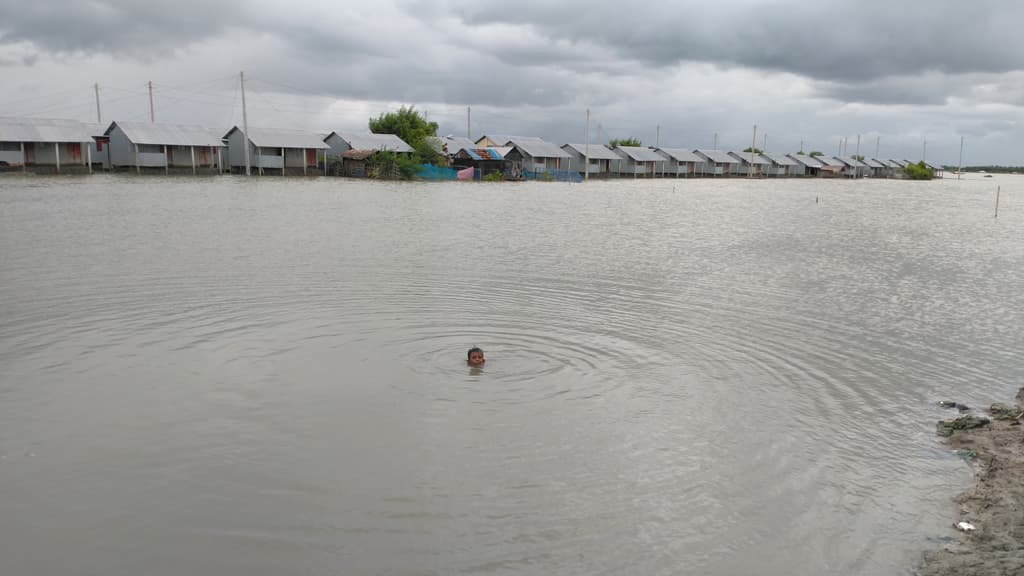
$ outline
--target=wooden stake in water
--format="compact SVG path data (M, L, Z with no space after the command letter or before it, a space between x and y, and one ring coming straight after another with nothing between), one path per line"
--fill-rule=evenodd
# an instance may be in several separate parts
M998 187L997 188L997 193L995 209L995 218L998 218L999 201L1000 197L1001 186L1000 186Z

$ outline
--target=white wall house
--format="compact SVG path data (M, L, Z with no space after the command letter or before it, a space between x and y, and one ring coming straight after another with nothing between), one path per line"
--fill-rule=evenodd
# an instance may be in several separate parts
M628 146L618 146L612 150L622 159L617 172L619 176L642 177L655 177L659 172L658 168L667 163L667 159L652 148Z
M797 167L798 163L785 155L781 154L773 154L765 153L760 155L771 164L767 168L767 175L775 177L787 177L797 175Z
M724 151L718 150L697 149L693 151L696 155L704 160L702 168L702 174L708 176L727 176L731 174L734 165L738 164L737 160Z
M211 129L201 126L163 123L129 122L116 121L111 123L104 133L103 138L97 138L97 143L108 148L106 152L110 170L130 170L140 173L144 170L153 171L192 173L220 173L224 164L223 143Z
M93 167L92 150L92 132L85 123L71 120L24 118L0 118L0 169L45 172L91 172Z
M259 128L250 127L245 137L241 127L235 126L222 138L227 141L228 147L229 165L232 172L246 174L246 145L249 151L248 162L248 170L250 174L301 174L305 175L318 174L318 163L321 157L329 148L320 135L313 132L294 130Z
M767 176L772 162L757 153L729 151L728 154L739 162L732 166L732 173L736 176L747 176L760 177Z
M509 140L508 144L512 147L505 155L505 160L512 162L513 176L516 176L515 172L541 174L561 170L572 170L571 156L556 145L539 139L531 138Z
M607 176L611 174L614 166L617 162L621 161L621 157L604 145L592 143L588 145L582 144L565 144L560 148L571 156L571 165L575 171L593 176ZM585 173L584 168L585 163L589 166ZM586 162L589 155L589 164Z
M704 160L698 156L690 149L678 148L657 148L656 150L661 156L667 160L667 164L663 169L663 174L676 177L691 177L700 175L700 170L703 166Z

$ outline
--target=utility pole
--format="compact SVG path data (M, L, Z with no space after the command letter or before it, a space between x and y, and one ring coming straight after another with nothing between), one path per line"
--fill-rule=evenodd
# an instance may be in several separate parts
M657 125L656 131L657 136L656 137L656 147L660 147L660 125Z
M879 157L879 154L880 136L876 136L876 150L875 157L876 161Z
M748 176L752 178L754 169L754 152L756 144L756 139L757 127L755 124L753 128L753 133L751 149L750 156L750 165L748 173Z
M962 170L963 151L964 145L964 138L962 135L961 140L960 151L958 167L957 173L957 177L958 181L961 178Z
M153 99L152 83L150 80L148 83L149 98L150 110L151 123L155 122Z
M245 94L244 71L240 71L240 84L242 107L243 129L243 145L245 164L245 170L246 176L251 176L250 149L248 135L247 114Z
M585 156L584 177L585 181L589 181L589 134L590 112L589 108L587 108L586 113L585 143Z
M717 151L718 149L718 134L716 131L714 134L714 145L713 149Z
M97 124L102 124L102 120L101 113L99 93L98 83L95 83L94 86L96 104L97 120Z
M861 135L859 134L858 133L856 147L856 151L855 155L859 157L860 156L859 151Z
M467 108L467 140L471 140L471 109L468 105Z

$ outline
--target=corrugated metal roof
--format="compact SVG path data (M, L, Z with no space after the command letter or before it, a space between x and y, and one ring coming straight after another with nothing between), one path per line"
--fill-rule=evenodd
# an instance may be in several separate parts
M755 165L770 165L771 161L756 153L752 155L748 152L729 152L729 155L741 161L741 163L749 163Z
M712 150L698 149L693 152L705 157L712 162L719 164L734 164L739 163L737 160L724 151L718 150Z
M631 159L638 162L661 162L665 161L665 158L657 153L654 149L646 147L618 146L616 149L627 155Z
M413 148L399 137L394 134L356 133L352 132L333 132L354 149L363 150L387 150L395 152L412 152Z
M771 162L777 165L784 166L794 166L798 164L796 161L783 154L775 154L765 153L761 155Z
M789 155L788 157L796 162L805 166L809 168L819 168L823 165L817 158L812 156L799 154L795 154L793 155Z
M512 144L528 155L534 158L572 158L569 154L556 145L537 138L525 138L523 139L513 139Z
M899 160L895 159L890 159L889 162L896 165L895 166L895 167L904 168L906 167L906 162L904 161Z
M865 164L872 168L887 168L888 166L876 159L871 158L866 160Z
M852 157L840 156L835 157L835 159L851 167L867 167L867 164Z
M468 138L462 137L458 137L449 135L444 137L428 137L428 141L433 148L439 153L443 153L443 148L446 147L449 155L457 153L460 149L479 147L477 144Z
M488 139L495 143L496 146L504 146L509 142L516 140L523 141L528 140L543 141L542 139L537 137L522 136L495 134L491 135L485 134L473 143L478 145L483 139Z
M115 125L121 129L132 143L137 144L180 146L223 146L221 139L210 129L202 126L139 122L128 122L114 121L107 129L104 134L109 136Z
M617 160L621 158L603 144L590 143L589 148L589 158L600 160ZM587 155L587 148L585 144L574 144L570 143L562 146L563 150L567 147L571 148L581 155Z
M481 161L503 160L503 154L494 148L485 148L477 147L474 143L473 147L460 149L456 154L460 154L464 152L469 157L474 160Z
M824 167L832 166L830 167L844 167L843 163L836 159L824 156L819 156L815 158Z
M296 130L261 128L249 127L247 137L255 146L271 148L314 149L326 149L330 147L314 132ZM227 138L235 130L241 131L241 127L235 126L223 137Z
M86 124L78 121L57 119L21 118L0 117L0 141L9 142L64 142L79 143L92 141L92 133Z
M662 152L670 157L670 158L679 162L691 162L702 163L706 161L688 149L678 148L657 148Z

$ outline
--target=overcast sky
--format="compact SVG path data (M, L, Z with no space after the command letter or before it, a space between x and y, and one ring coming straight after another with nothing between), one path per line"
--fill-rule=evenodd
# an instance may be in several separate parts
M150 3L143 0L0 0L0 115L97 120L94 84L99 85L102 120L149 120L148 82L152 80L156 121L207 125L222 131L242 122L238 71L245 71L249 126L318 130L366 130L367 118L411 104L440 124L440 134L467 135L467 107L471 107L471 137L491 133L539 136L558 144L584 141L588 107L592 143L633 135L648 145L713 148L740 149L749 146L757 124L757 144L774 153L819 150L834 155L845 138L847 152L872 156L927 160L956 165L962 136L966 139L964 164L1024 164L1024 131L1019 123L1024 105L1024 4L1018 1L886 0L741 0L650 2L583 0L488 2L477 0L377 0L368 3L339 1L189 0Z

